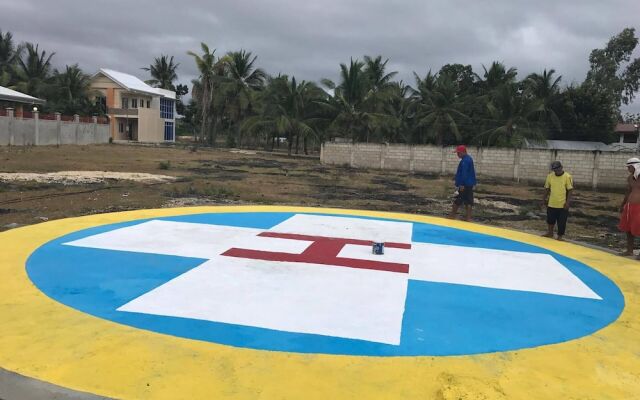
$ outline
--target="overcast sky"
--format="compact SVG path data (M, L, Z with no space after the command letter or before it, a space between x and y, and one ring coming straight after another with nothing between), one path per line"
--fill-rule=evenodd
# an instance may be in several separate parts
M413 83L412 72L424 75L429 69L436 71L446 63L471 64L477 73L496 59L517 68L521 76L553 67L562 76L565 84L583 81L588 67L590 50L604 46L608 39L626 27L640 27L640 0L541 0L537 1L505 0L495 1L453 0L424 1L416 0L323 0L319 1L289 0L215 0L149 1L143 0L71 1L0 0L0 30L13 32L15 40L39 43L44 50L57 52L53 60L56 66L77 63L89 73L104 67L134 74L143 79L149 78L140 68L147 66L160 54L174 55L179 63L179 82L188 83L196 74L196 69L186 50L200 51L199 43L205 41L221 55L230 50L245 49L258 55L258 65L271 74L286 73L301 79L318 81L322 78L337 79L339 63L367 54L389 58L389 69L398 71L400 79ZM640 102L636 101L631 111L640 113Z

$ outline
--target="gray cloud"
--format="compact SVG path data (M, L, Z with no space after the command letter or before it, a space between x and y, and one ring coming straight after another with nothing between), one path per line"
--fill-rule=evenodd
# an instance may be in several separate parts
M476 73L496 59L517 68L521 75L554 67L566 83L583 81L588 67L588 55L593 48L602 47L608 39L626 27L637 24L640 7L638 0L589 1L577 0L531 2L521 0L482 2L467 0L439 0L435 1L327 0L320 2L281 0L208 1L204 0L186 0L181 2L131 1L84 2L73 0L60 0L46 3L34 0L0 0L0 29L12 32L17 40L35 42L48 51L55 51L54 63L59 66L78 62L87 72L108 67L146 77L141 69L162 53L174 55L180 64L180 81L187 82L198 74L186 50L198 51L200 41L206 42L219 53L244 48L259 56L258 64L272 74L285 73L309 80L337 77L339 63L364 54L381 55L390 59L390 66L399 72L398 77L412 83L412 71L423 75L430 69L436 71L444 64L457 62L472 65ZM637 103L632 110L640 111Z

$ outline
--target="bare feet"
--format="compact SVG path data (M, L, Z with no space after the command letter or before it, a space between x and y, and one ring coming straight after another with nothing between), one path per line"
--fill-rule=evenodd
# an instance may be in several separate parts
M557 239L559 241L564 241L563 236L558 236Z
M553 234L551 233L546 233L542 235L542 237L553 238Z

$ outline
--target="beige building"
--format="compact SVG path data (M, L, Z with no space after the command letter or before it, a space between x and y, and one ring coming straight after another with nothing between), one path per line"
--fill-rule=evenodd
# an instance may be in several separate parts
M102 94L97 96L97 101L103 105L110 120L111 137L115 140L126 140L155 143L175 141L175 104L176 94L172 91L151 87L135 76L107 69L102 69L91 78L91 88Z

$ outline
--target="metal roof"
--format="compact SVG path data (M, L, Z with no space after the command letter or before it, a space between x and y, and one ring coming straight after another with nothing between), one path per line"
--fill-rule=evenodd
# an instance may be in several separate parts
M616 125L615 132L618 133L637 133L638 131L638 127L637 129L636 124L630 123L619 123Z
M137 92L153 96L167 97L173 99L176 97L175 92L168 90L151 87L143 81L132 75L109 69L102 68L94 77L99 74L103 74L125 89L130 91Z
M31 96L25 94L8 88L0 86L0 100L12 102L24 103L31 104L43 104L47 101Z
M582 141L554 140L550 140L534 141L525 139L525 147L531 149L569 150L596 151L612 151L612 149L606 144L602 142Z

